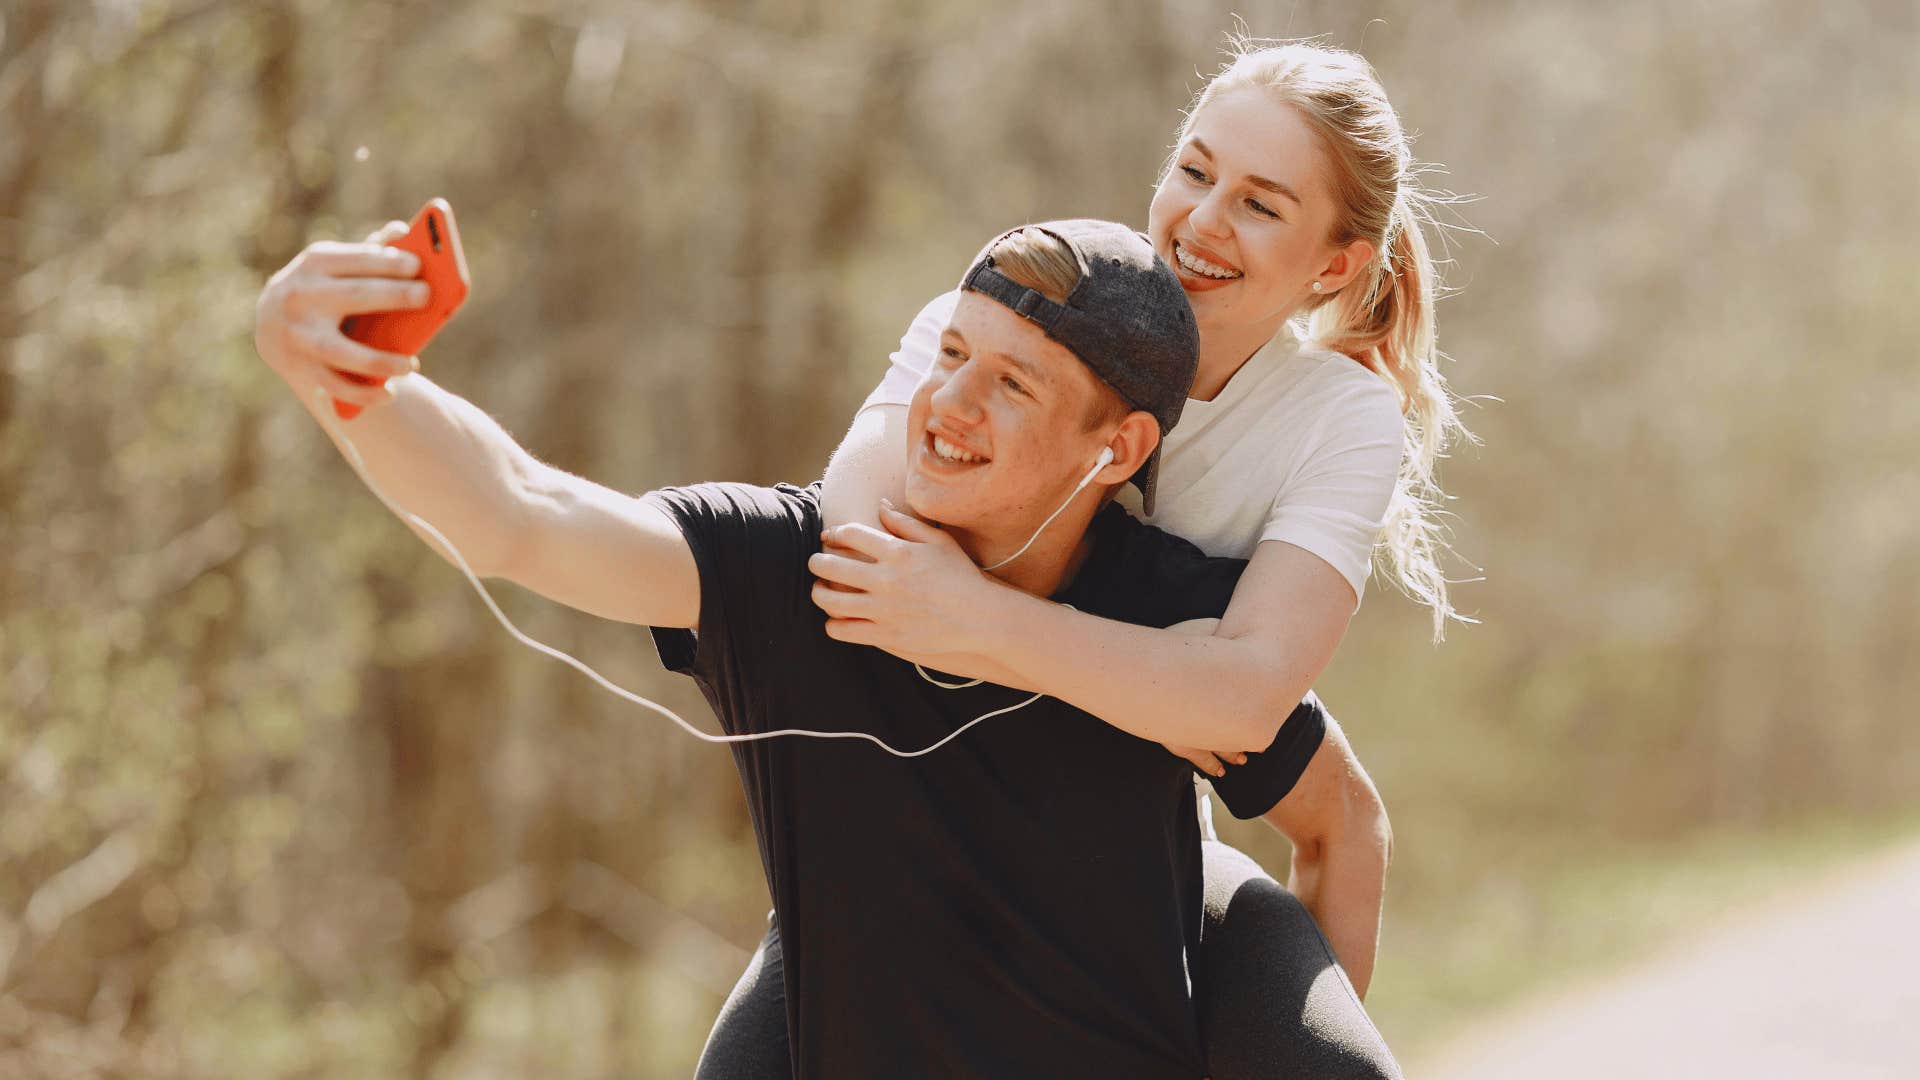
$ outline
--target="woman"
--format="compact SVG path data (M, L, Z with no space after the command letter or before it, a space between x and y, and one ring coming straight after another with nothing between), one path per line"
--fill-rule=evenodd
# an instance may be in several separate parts
M887 545L880 584L855 593L835 588L829 558L816 596L835 638L877 646L951 673L1043 690L1134 734L1166 743L1214 775L1270 741L1277 723L1312 687L1358 606L1377 539L1396 583L1433 610L1437 637L1452 612L1440 566L1433 464L1447 439L1461 430L1437 364L1433 322L1434 271L1421 230L1428 218L1404 134L1370 67L1357 55L1316 45L1235 41L1232 59L1197 97L1149 208L1148 237L1185 285L1202 333L1199 373L1182 421L1168 436L1156 495L1122 491L1129 510L1215 554L1251 558L1229 610L1211 636L1170 640L1169 632L1111 623L999 587L938 534L882 509L878 524L914 543ZM1372 1032L1319 1032L1272 1020L1280 1011L1305 1012L1299 951L1321 942L1297 904L1243 854L1214 842L1207 845L1208 922L1195 987L1215 1076L1398 1075L1385 1053ZM828 468L828 517L845 522L876 519L875 504L898 493L905 404L934 357L955 296L949 293L922 310ZM785 1052L776 927L717 1022L699 1076L779 1076ZM1348 903L1332 889L1317 889L1313 909L1359 994L1370 978L1379 907L1377 880ZM828 542L878 557L871 527L848 523L829 529Z

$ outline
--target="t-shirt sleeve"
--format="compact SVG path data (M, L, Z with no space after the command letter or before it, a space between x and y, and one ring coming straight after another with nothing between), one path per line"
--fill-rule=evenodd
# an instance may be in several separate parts
M659 489L645 496L669 514L687 542L696 563L700 585L700 608L697 634L681 628L650 628L664 667L696 678L712 695L723 726L733 734L749 724L754 674L765 673L772 654L819 617L807 597L812 582L805 561L817 549L820 529L817 486L766 488L743 484L715 483Z
M1385 524L1403 455L1404 424L1394 392L1369 373L1365 382L1357 382L1319 405L1321 426L1308 457L1277 493L1258 540L1292 543L1322 558L1346 578L1358 599L1363 595L1375 544Z
M869 394L861 406L862 410L879 405L909 405L920 382L930 369L939 349L940 338L953 315L960 293L955 290L937 297L928 303L913 320L890 358L889 369L878 386Z
M1317 696L1310 693L1285 720L1272 743L1265 750L1249 754L1245 765L1226 764L1224 777L1210 778L1212 788L1235 817L1244 820L1262 816L1271 810L1294 788L1323 741L1327 726L1327 715Z

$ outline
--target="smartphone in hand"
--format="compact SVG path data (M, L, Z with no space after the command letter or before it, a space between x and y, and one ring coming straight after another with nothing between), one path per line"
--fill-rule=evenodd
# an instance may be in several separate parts
M427 283L431 294L427 305L420 309L353 315L342 321L342 332L350 338L377 349L403 355L416 356L468 297L470 282L451 208L445 198L431 198L411 220L407 233L388 244L415 253L421 268L416 278ZM359 414L360 407L335 400L335 412L344 420ZM338 373L368 386L382 381L346 372Z

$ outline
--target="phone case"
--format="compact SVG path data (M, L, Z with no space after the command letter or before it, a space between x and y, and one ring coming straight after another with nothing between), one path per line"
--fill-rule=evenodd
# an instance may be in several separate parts
M426 281L431 292L428 304L420 309L354 315L343 321L342 330L348 337L374 348L403 355L417 356L466 299L471 284L451 209L445 198L431 198L412 219L408 232L389 245L413 252L419 257L421 269L416 279ZM335 401L336 413L346 420L359 414L359 407ZM365 384L374 381L349 375Z

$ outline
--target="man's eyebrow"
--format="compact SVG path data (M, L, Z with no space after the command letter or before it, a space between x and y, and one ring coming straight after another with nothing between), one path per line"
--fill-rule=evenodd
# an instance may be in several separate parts
M1050 385L1052 381L1043 367L1023 357L1014 354L1002 352L997 352L992 355L1003 360L1020 371L1033 381L1045 385Z
M1281 182L1257 175L1248 176L1248 182L1252 185L1290 199L1298 205L1304 206L1304 201L1292 188ZM1211 161L1213 156L1204 142L1197 135L1189 141L1200 153Z

